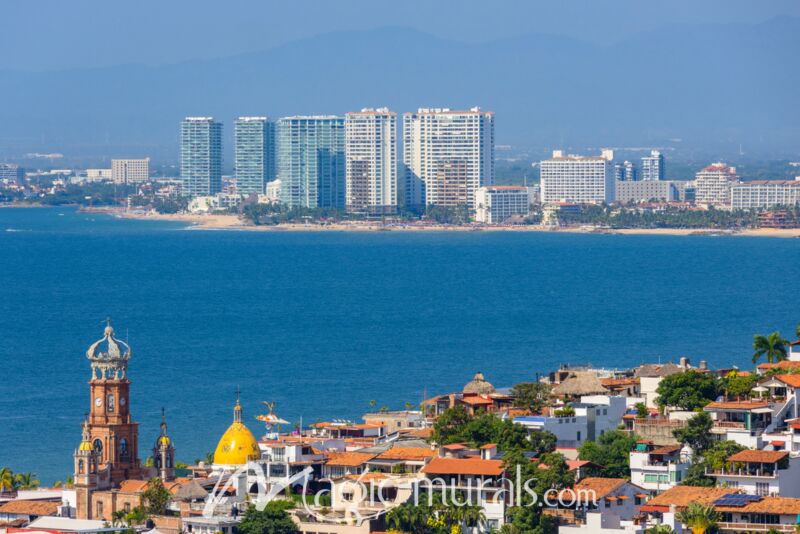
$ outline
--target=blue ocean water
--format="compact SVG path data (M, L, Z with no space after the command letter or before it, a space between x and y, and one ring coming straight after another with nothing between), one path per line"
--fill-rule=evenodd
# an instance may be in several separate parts
M478 370L498 387L529 380L566 362L622 367L686 356L715 365L750 365L752 334L780 329L787 337L800 319L800 240L772 238L631 236L499 232L431 233L323 233L187 231L182 223L136 221L56 209L0 209L0 466L37 473L46 483L65 478L72 468L71 454L79 441L82 416L89 408L87 346L101 336L105 317L110 315L119 336L131 343L132 412L140 424L140 451L146 456L157 434L161 407L165 407L179 459L193 460L212 450L231 420L236 388L240 385L246 423L260 436L260 400L277 401L277 413L289 421L309 423L328 418L358 418L371 403L397 409L433 394L459 389Z

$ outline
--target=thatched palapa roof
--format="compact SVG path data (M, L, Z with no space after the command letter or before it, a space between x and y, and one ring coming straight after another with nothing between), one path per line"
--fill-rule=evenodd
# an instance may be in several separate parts
M604 387L601 382L596 373L584 371L574 371L571 376L553 387L552 392L552 396L575 396L599 394L606 394L610 391Z

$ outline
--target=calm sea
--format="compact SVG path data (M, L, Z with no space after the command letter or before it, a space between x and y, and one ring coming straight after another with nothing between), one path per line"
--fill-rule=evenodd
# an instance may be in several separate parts
M310 423L329 418L357 419L371 404L397 409L432 394L457 390L478 370L498 387L530 379L565 362L623 367L684 356L718 365L749 365L753 333L780 329L787 337L800 319L800 239L587 235L532 233L311 233L187 231L184 224L124 220L57 207L53 209L0 209L0 466L37 473L46 483L65 478L72 469L71 453L80 440L80 422L89 408L87 346L101 336L104 318L110 315L119 336L131 343L132 410L140 425L140 451L147 456L158 431L161 406L165 407L179 459L191 461L211 451L231 420L236 388L240 386L246 422L258 436L264 431L254 418L261 410L260 400L277 401L277 413L288 421Z

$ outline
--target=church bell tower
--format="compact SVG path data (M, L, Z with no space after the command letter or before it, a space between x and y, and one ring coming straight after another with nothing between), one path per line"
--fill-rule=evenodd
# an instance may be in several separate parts
M97 457L98 481L115 488L123 480L140 478L142 470L138 454L138 424L131 420L129 396L130 384L127 374L127 367L131 354L131 350L128 344L117 339L109 322L105 328L103 337L91 345L86 353L91 365L90 396L90 409L84 433Z

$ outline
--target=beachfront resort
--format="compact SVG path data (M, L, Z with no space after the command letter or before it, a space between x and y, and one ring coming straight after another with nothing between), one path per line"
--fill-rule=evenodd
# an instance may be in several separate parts
M302 426L282 420L274 403L264 402L263 414L252 414L232 395L232 422L222 436L208 435L210 457L191 463L179 462L180 443L172 441L165 412L155 442L140 449L139 428L129 408L137 393L127 367L133 352L108 323L101 338L87 348L90 404L84 421L75 420L73 474L68 480L43 489L32 474L0 470L0 532L4 534L141 532L171 534L257 533L354 534L381 532L481 533L642 534L646 532L795 532L800 521L800 341L785 340L779 333L754 337L753 369L718 368L682 357L673 363L651 362L624 370L563 365L538 379L500 388L490 383L491 368L475 373L459 391L442 392L404 410L384 408L363 415L362 422L339 419Z

